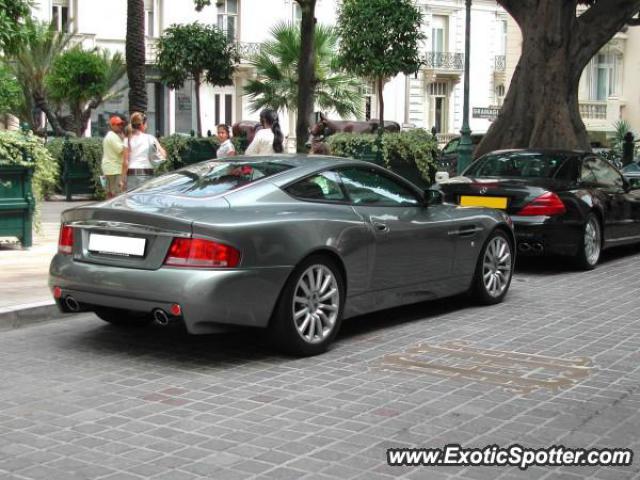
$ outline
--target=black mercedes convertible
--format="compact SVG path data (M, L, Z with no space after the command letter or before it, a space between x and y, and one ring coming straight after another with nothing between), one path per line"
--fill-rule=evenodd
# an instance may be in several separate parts
M492 152L477 159L462 174L440 184L446 201L465 206L482 206L500 209L507 212L512 218L515 228L518 252L525 255L555 254L573 256L580 268L591 269L598 263L602 249L640 241L640 188L631 185L615 167L595 154L576 151L534 150L507 150Z

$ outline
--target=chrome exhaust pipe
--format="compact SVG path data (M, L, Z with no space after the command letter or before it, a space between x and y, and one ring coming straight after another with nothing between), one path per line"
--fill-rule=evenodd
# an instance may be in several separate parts
M169 318L167 314L164 310L160 309L156 309L153 311L153 315L154 323L160 326L164 327L168 326L170 322Z
M527 242L522 242L518 244L518 249L522 252L529 252L532 248L532 246Z
M80 310L80 306L79 302L72 297L68 296L64 298L65 306L72 312L79 312Z

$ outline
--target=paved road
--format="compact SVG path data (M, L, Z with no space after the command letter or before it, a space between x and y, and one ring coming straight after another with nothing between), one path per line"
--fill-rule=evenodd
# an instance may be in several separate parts
M387 467L387 447L441 447L450 442L479 447L487 445L540 447L561 444L574 447L628 447L640 451L640 250L629 249L609 254L604 264L592 272L576 272L555 261L533 261L522 265L505 304L480 309L461 299L423 304L359 318L347 323L334 348L324 356L295 360L272 353L256 333L244 331L208 337L188 337L179 328L122 330L106 325L92 315L1 333L0 343L0 479L226 479L447 479L623 479L640 478L640 460L630 467L534 467L524 472L512 467Z

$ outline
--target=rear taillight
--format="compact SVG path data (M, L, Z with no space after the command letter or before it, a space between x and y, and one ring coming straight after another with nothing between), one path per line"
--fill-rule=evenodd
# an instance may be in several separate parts
M516 215L525 216L550 216L562 214L566 212L565 206L557 194L553 192L547 192L533 200L516 213Z
M166 266L197 268L232 268L237 266L240 260L240 252L234 248L227 245L212 241L203 239L179 238L174 238L168 252L165 262Z
M63 224L60 229L58 247L58 252L62 254L66 254L68 255L72 254L73 248L73 228L67 225Z

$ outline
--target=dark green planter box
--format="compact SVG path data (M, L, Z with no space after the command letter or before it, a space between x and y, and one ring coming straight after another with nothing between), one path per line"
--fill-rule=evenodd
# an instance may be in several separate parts
M32 168L12 165L10 166L0 166L0 237L7 236L18 237L24 247L32 247L32 235L33 215L35 208L35 200L33 196L31 183L33 172Z
M208 142L200 141L195 141L190 143L184 154L182 156L183 165L189 165L203 161L210 160L216 158L217 146L214 145Z
M95 188L92 174L88 162L83 159L83 151L81 143L73 146L66 141L63 150L62 180L67 202L71 200L74 194L95 194Z
M379 149L377 152L373 152L368 148L363 150L360 154L355 157L356 159L370 162L388 169L410 181L422 189L425 189L429 188L429 183L422 177L421 173L416 166L405 164L393 164L390 166L386 166L382 157L382 153Z

